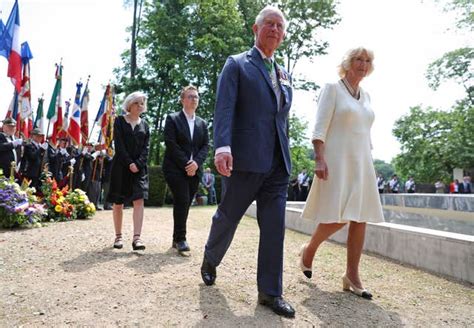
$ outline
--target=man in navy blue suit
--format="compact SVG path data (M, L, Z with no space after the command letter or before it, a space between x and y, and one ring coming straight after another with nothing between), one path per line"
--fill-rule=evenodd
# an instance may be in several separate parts
M258 302L271 308L275 313L288 317L294 317L296 311L282 297L283 251L285 227L285 209L287 188L291 169L288 141L288 118L292 99L291 78L283 68L274 62L274 53L284 39L286 28L286 21L282 12L275 7L267 6L258 15L252 28L255 35L255 46L248 51L228 58L218 80L214 125L215 167L223 177L223 191L220 203L213 219L201 269L201 276L206 285L214 285L216 277L216 268L220 263L232 241L237 225L251 203L257 200L257 217L260 233L257 276L258 290Z

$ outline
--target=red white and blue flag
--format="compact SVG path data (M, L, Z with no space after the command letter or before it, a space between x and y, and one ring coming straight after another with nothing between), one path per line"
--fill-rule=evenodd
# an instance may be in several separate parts
M71 115L69 124L68 133L72 140L75 145L80 145L81 129L81 110L80 101L81 89L83 84L80 82L76 84L77 88L73 108Z
M88 87L89 79L86 84L84 92L81 99L81 117L80 115L82 143L84 146L87 142L89 137L88 120L88 115L89 93L89 89Z
M8 67L7 76L10 77L12 82L15 87L15 90L19 93L21 89L22 77L21 79L22 71L21 49L20 40L20 22L18 1L15 1L15 3L8 19L2 39L8 39L8 45L10 45L10 39L11 41L11 46L10 51L8 55Z

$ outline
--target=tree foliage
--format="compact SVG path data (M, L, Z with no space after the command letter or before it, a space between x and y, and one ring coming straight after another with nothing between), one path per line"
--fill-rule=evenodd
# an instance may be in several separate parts
M393 132L401 144L401 153L394 160L396 170L403 178L412 175L420 182L431 183L441 178L446 181L450 179L453 169L457 167L474 167L474 155L472 151L474 144L474 108L460 103L450 111L435 110L431 108L412 107L409 114L396 121Z
M386 163L385 161L378 159L374 159L373 164L374 162L374 167L376 171L378 174L382 174L385 179L389 178L393 175L395 171L393 165L390 163Z
M474 78L474 48L465 47L446 53L440 58L429 65L426 75L428 80L428 84L432 89L437 90L441 83L450 80L462 85L466 92L468 98L473 105L474 103L474 88L473 84Z
M473 32L474 28L474 2L471 0L448 0L444 5L444 11L454 11L457 15L458 19L456 23L456 27L460 29L467 29Z
M399 119L395 124L393 132L401 144L401 153L394 160L396 170L403 176L413 174L418 181L431 183L441 178L445 181L449 181L454 168L474 168L474 154L472 150L474 146L474 75L473 71L474 47L464 47L446 53L428 66L426 76L429 86L436 91L442 83L450 80L462 86L466 92L466 96L456 102L450 110L435 110L431 108L412 107L409 114ZM445 10L453 10L460 14L457 27L471 30L474 25L473 13L474 3L468 0L451 0L445 3Z
M314 165L312 160L313 156L313 151L309 144L307 139L306 132L308 127L308 123L304 120L300 118L293 113L289 119L289 131L290 149L290 153L292 161L292 176L297 176L299 172L303 169L307 169L310 174Z
M122 54L123 66L116 69L117 91L127 93L137 90L144 90L149 95L147 118L152 128L152 145L150 158L152 163L160 164L163 145L162 135L164 118L168 113L180 110L179 93L183 86L194 83L199 89L201 97L198 111L200 116L207 120L212 130L212 116L214 109L217 78L228 56L247 50L253 45L254 37L251 28L258 13L269 1L251 0L155 0L145 2L136 39L137 49L137 70L134 78L130 78L132 64L130 48ZM320 29L330 28L339 21L335 9L335 1L316 1L281 0L272 3L278 5L288 17L288 38L276 56L292 71L299 59L306 57L311 58L324 52L328 44L318 38ZM296 79L296 87L316 88L316 84L301 77Z

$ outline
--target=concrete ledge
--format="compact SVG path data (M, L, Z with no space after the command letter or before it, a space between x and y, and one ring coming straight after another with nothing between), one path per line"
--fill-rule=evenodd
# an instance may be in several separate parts
M450 210L455 211L474 212L474 194L465 194L467 195L459 194L454 195L452 194L381 194L381 201L382 205L386 205L404 207L410 207L430 209Z
M467 282L474 283L474 236L422 228L389 223L371 224L370 222L367 226L364 250L372 252L416 267L452 277ZM286 227L290 229L310 235L316 227L315 221L300 218L303 209L299 208L286 207ZM329 239L345 244L347 236L347 227L344 227ZM256 217L256 203L254 202L245 213L252 217Z

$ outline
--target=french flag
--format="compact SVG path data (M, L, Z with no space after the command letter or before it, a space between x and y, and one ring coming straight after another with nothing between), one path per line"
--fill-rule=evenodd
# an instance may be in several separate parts
M70 119L68 130L68 133L72 139L75 145L80 145L81 129L81 112L80 99L81 89L83 84L80 82L76 84L77 89L72 113Z
M6 26L6 30L12 31L10 36L12 39L11 50L8 59L9 62L7 76L10 77L16 91L20 94L21 88L21 84L22 80L21 76L22 72L21 47L20 40L20 22L18 1L16 0Z

